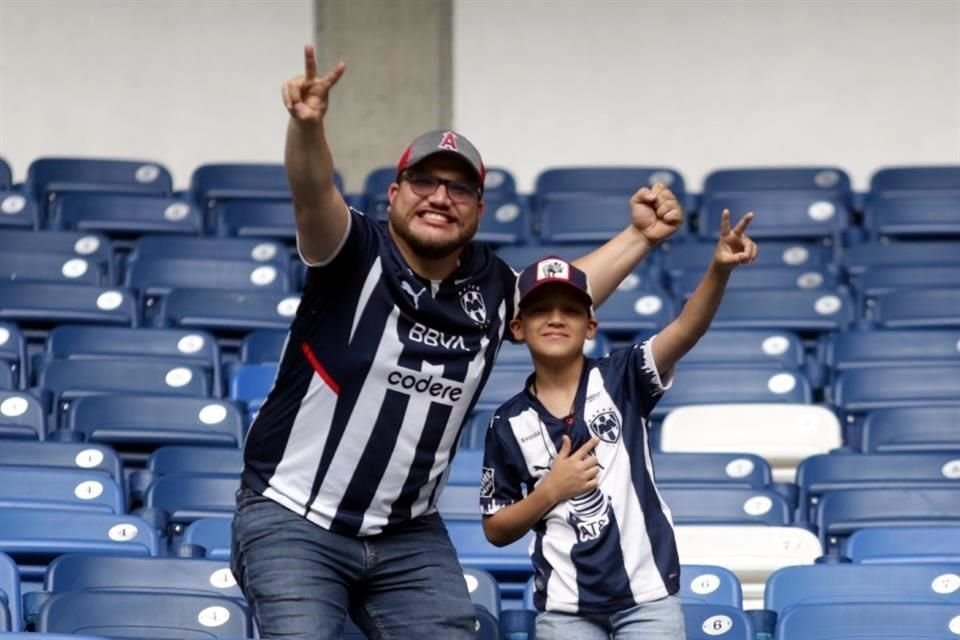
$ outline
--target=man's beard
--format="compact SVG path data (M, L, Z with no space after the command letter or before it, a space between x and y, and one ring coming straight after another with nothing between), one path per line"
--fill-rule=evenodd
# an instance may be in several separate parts
M411 232L408 220L400 219L398 223L391 219L390 224L394 232L420 257L430 260L436 260L445 258L459 251L471 241L477 232L478 221L474 222L472 226L464 228L458 236L450 240L438 243L426 241L418 237Z

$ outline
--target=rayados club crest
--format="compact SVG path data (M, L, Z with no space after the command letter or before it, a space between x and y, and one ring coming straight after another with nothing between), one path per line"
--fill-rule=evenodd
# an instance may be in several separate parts
M477 325L485 325L487 321L487 314L485 304L482 296L478 287L474 285L466 288L461 292L459 297L462 309Z
M604 411L589 421L589 430L606 443L615 443L619 440L621 432L621 424L620 419L615 411Z

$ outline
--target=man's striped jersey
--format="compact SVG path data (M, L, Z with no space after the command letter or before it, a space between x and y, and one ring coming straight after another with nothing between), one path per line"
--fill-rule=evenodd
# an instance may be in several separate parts
M490 370L514 309L515 273L485 245L470 243L461 254L458 270L445 281L427 281L412 273L383 224L351 210L346 238L331 259L309 268L304 293L287 338L276 379L247 436L244 452L243 484L325 528L346 535L372 535L433 510L463 424Z
M679 563L670 510L655 489L647 417L671 381L664 385L653 359L650 340L642 344L618 350L601 359L586 358L575 398L573 424L550 414L528 388L498 408L487 431L480 499L482 513L490 515L524 498L523 487L529 492L548 474L566 433L570 438L573 452L595 435L601 439L594 450L600 466L599 489L559 503L538 522L530 551L534 565L535 603L538 610L585 614L615 612L676 593L679 589Z

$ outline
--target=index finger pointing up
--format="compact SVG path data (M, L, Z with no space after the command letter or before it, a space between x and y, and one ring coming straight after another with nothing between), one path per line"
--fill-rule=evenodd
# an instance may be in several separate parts
M314 46L310 44L304 46L305 66L305 78L308 80L316 79L317 75L317 70Z

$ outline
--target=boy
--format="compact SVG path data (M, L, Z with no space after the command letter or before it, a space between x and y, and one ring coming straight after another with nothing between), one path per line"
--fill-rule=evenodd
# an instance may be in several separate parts
M744 233L754 214L748 212L732 230L729 211L724 211L715 255L700 284L674 322L642 344L618 350L601 359L586 359L582 353L584 342L598 331L587 276L580 270L559 258L546 258L524 269L516 283L520 310L510 326L515 340L527 342L535 367L525 390L497 409L487 434L480 502L485 536L498 547L514 542L532 529L537 533L532 547L538 639L684 639L683 616L677 596L680 569L670 511L655 488L647 432L648 416L663 392L671 385L673 367L704 334L717 310L733 267L754 261L758 248Z

